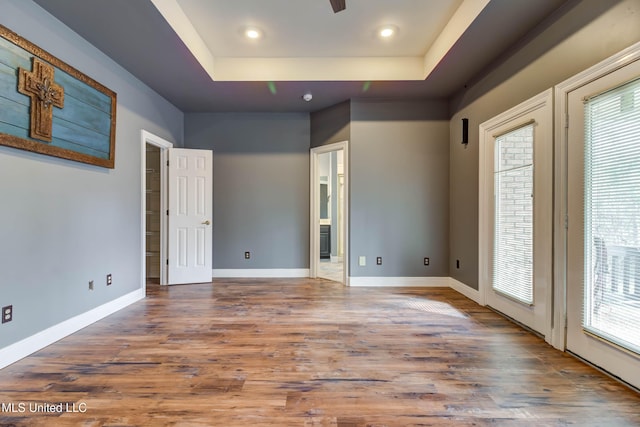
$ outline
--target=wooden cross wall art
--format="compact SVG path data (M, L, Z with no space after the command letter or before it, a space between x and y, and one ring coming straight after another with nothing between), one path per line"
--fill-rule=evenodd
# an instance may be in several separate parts
M52 125L53 113L52 106L60 108L64 108L64 89L59 85L54 82L54 68L35 57L33 59L33 69L32 73L19 67L18 76L18 91L23 94L30 96L31 100L30 115L30 137L51 143L52 137Z
M0 24L0 145L8 146L108 168L115 168L115 142L116 94L112 91L6 28Z

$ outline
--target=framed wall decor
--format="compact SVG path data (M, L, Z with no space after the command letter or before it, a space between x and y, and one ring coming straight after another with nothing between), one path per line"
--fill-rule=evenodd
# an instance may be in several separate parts
M0 145L8 146L108 168L115 168L116 93L48 53L0 24Z

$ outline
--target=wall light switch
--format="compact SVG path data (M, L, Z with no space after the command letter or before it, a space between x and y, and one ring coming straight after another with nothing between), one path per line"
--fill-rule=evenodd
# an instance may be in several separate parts
M378 265L382 265L382 257L377 257L376 260L376 264Z
M366 256L359 256L359 266L366 266Z

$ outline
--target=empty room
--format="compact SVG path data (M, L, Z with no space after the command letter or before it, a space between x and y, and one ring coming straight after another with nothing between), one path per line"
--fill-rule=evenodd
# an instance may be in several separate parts
M0 426L495 426L640 426L640 0L0 0Z

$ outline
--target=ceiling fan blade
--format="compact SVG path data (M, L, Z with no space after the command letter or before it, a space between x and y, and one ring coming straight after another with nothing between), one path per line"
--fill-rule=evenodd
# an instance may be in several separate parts
M333 9L334 13L337 13L345 9L346 9L346 0L329 0Z

